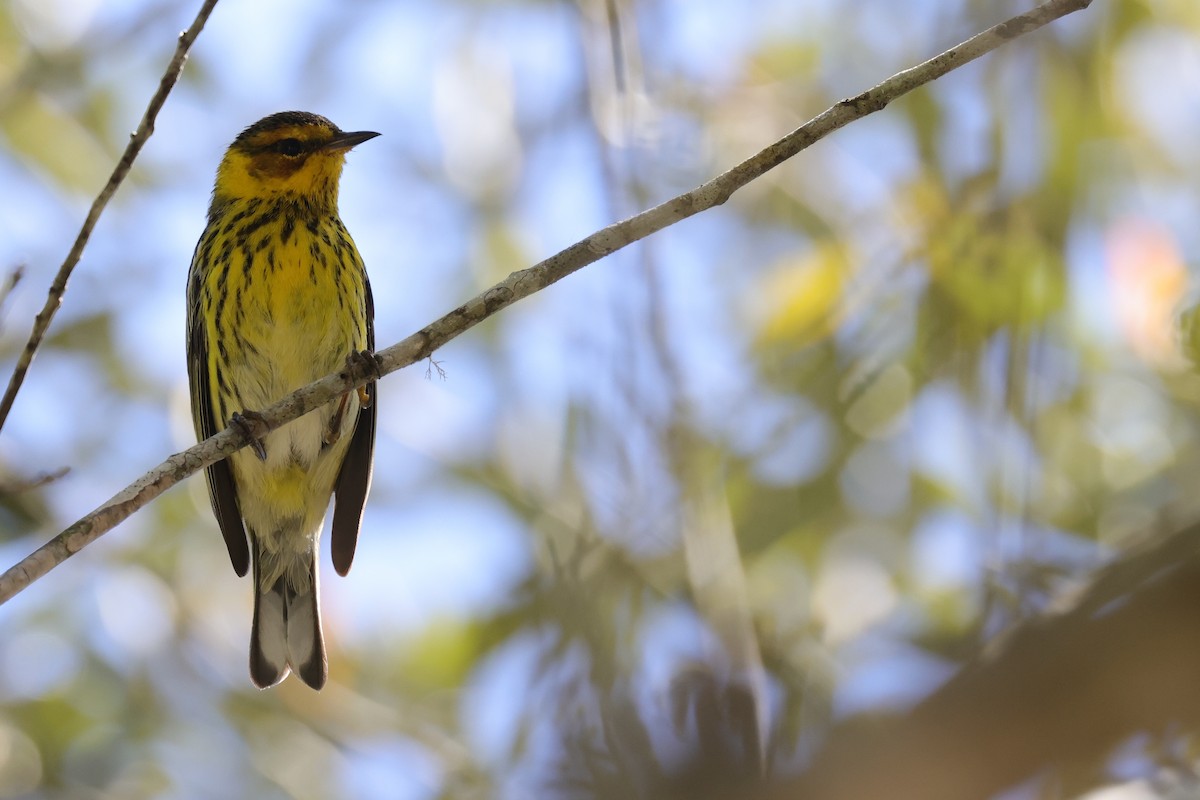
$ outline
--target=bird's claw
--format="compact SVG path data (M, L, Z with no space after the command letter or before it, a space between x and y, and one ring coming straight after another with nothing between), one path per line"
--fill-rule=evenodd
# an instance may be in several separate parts
M352 351L346 358L347 367L352 370L363 364L376 381L381 378L381 368L379 358L376 354L366 349L358 351ZM373 400L366 386L359 386L357 390L361 408L369 408Z
M245 410L241 412L235 412L232 416L231 423L241 429L249 440L249 444L260 461L266 461L267 454L263 440L255 436L253 424L265 424L265 420L262 415L255 411Z

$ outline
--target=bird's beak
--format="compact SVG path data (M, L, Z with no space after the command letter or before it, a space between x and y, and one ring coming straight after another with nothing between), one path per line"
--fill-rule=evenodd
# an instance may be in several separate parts
M349 150L357 145L381 135L379 133L370 131L358 131L356 132L341 132L336 135L320 149L343 151Z

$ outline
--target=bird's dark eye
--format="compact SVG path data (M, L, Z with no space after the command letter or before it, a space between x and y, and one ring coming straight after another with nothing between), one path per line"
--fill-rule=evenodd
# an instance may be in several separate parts
M303 145L298 139L292 138L288 138L279 141L274 146L275 151L280 153L285 156L292 157L300 155L303 150Z

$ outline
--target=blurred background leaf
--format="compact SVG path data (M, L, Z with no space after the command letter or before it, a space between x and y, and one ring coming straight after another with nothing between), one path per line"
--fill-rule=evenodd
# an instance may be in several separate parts
M1194 516L1200 400L1191 272L1199 251L1200 17L1192 2L1110 0L1018 41L822 141L714 210L613 256L479 327L436 354L439 370L412 369L383 383L375 486L353 575L324 581L332 685L319 696L293 682L259 694L245 672L251 593L231 572L199 478L188 482L0 609L0 796L362 798L693 797L802 768L834 725L857 713L886 718L926 696L995 633L1035 613L1129 538ZM241 128L269 112L300 107L385 136L353 154L345 172L341 211L371 270L380 345L394 342L493 282L609 223L703 181L838 101L1027 6L962 0L737 3L636 0L289 3L219 4L133 173L100 223L0 441L0 553L8 565L191 439L183 356L184 278L221 152ZM26 265L0 319L0 354L11 364L90 200L136 122L194 5L176 0L107 3L10 0L0 14L0 272ZM1116 757L1048 771L1005 797L1136 797L1173 747L1132 745Z

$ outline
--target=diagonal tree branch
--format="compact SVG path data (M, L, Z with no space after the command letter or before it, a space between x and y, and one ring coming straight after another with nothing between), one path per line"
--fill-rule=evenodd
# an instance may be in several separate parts
M205 0L191 26L180 34L175 52L136 130L104 187L95 198L73 245L50 286L46 303L36 317L29 339L20 355L0 404L0 429L4 425L30 366L61 303L71 274L80 259L96 223L110 200L129 172L135 159L153 132L155 120L181 73L189 51L216 5L217 0Z
M846 124L880 110L895 99L991 51L1009 41L1090 5L1091 0L1053 0L993 27L923 63L895 75L867 91L840 102L735 167L696 188L637 215L608 226L534 266L513 274L411 336L377 354L380 377L428 357L438 348L499 311L615 251L686 218L725 202L734 192ZM5 601L183 479L248 444L245 432L231 427L184 452L173 455L0 576L0 604ZM367 366L356 367L309 384L261 412L263 421L251 424L256 439L375 378Z
M1098 760L1129 735L1192 730L1200 719L1200 698L1195 689L1200 662L1200 556L1200 524L1194 524L1166 536L1151 536L1123 551L1118 559L1099 570L1075 596L997 637L941 687L902 715L853 718L837 725L803 774L757 793L742 793L757 800L951 800L992 797L1052 766Z

